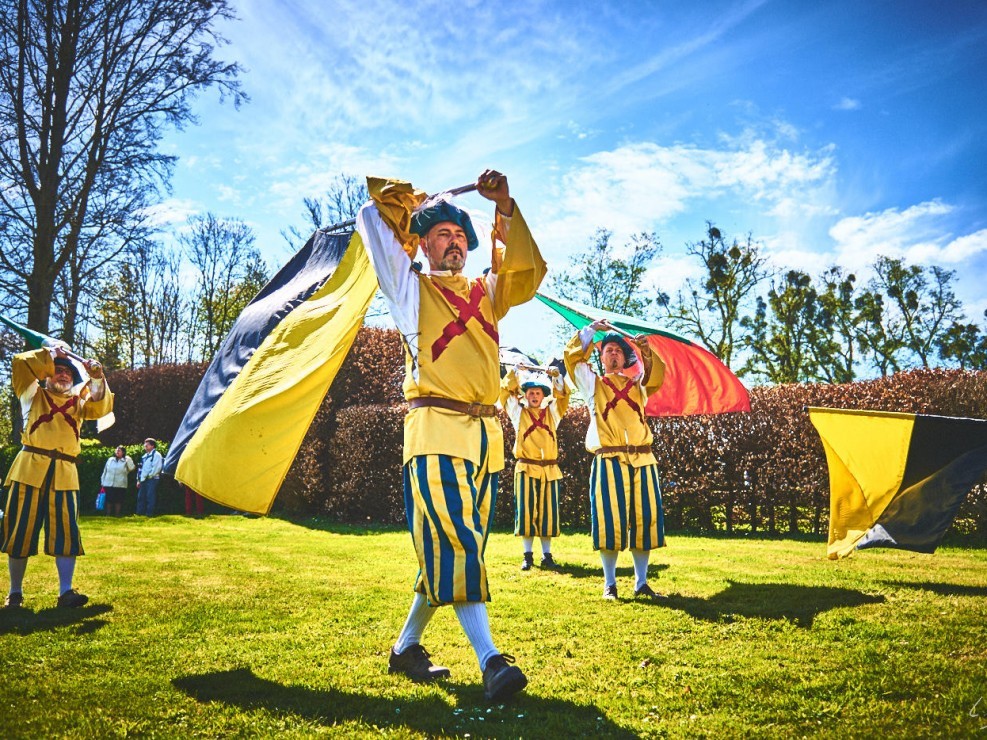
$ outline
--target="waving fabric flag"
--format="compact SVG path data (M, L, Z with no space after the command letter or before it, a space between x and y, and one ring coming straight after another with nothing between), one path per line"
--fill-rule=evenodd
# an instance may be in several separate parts
M236 509L261 514L267 514L312 421L355 338L378 284L359 235L354 232L331 234L318 231L245 308L207 370L169 450L164 470L193 490L214 501Z
M672 416L751 411L748 391L733 373L714 355L705 348L678 334L648 322L547 295L539 292L537 298L560 314L578 330L600 319L605 319L615 326L633 334L646 335L649 344L665 363L666 369L664 382L660 390L648 399L646 413L650 416ZM604 332L598 332L596 340L602 339Z
M829 472L831 504L828 557L833 560L850 554L855 548L890 547L928 553L935 551L968 493L987 470L987 420L889 412L809 408L810 419L819 434L825 450Z

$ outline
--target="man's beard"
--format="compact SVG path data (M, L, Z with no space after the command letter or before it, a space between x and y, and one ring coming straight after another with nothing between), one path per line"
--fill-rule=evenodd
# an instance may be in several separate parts
M447 251L439 265L441 270L450 271L461 271L464 266L464 258L462 252L455 250L447 250ZM450 251L454 253L450 257Z
M50 390L60 394L68 394L71 390L73 386L72 380L59 381L54 378L49 378L47 385Z

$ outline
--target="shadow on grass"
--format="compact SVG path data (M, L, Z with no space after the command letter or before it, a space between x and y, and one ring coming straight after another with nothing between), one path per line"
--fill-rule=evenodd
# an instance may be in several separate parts
M0 635L7 634L28 635L37 632L48 631L77 624L76 635L90 634L108 624L107 620L93 618L112 611L113 607L106 604L91 604L86 606L72 609L52 607L35 612L27 608L9 609L11 608L0 609Z
M801 628L810 628L816 616L834 608L851 607L884 602L885 598L879 595L870 595L851 589L817 586L804 586L784 584L751 584L731 581L726 589L709 598L701 598L670 595L668 599L657 605L681 610L697 619L718 622L728 622L740 617L787 621Z
M545 728L553 727L569 735L586 735L615 738L634 738L634 734L606 719L598 708L560 700L547 700L522 694L507 705L488 705L482 701L482 687L463 687L442 683L461 699L458 708L437 697L392 699L336 690L284 685L256 676L250 667L175 678L171 684L197 702L218 702L246 711L265 710L279 716L290 715L329 727L348 721L359 721L377 728L403 728L427 734L460 735L467 733L483 735L545 735Z
M893 587L928 591L945 596L987 596L987 587L944 583L928 582L886 581L886 585Z
M556 572L575 578L592 578L603 579L603 574L602 566L598 563L590 566L575 563L557 562ZM634 572L632 564L615 569L617 577L634 577ZM667 563L652 563L649 567L649 575L653 577L660 572L669 568Z

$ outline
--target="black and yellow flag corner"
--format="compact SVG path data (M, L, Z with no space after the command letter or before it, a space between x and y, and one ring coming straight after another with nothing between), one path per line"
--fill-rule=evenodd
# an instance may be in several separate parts
M818 408L809 408L810 419L820 435L826 453L830 482L830 523L828 555L831 559L847 556L856 549L889 547L927 553L935 551L970 490L987 472L987 420L891 412Z

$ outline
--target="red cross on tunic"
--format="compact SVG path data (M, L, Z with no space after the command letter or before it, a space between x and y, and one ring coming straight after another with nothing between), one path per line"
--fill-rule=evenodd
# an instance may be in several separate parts
M644 420L640 405L629 397L629 393L634 384L632 381L628 381L625 385L623 389L618 389L612 381L605 377L601 377L600 380L605 385L614 393L614 397L607 403L603 411L602 416L604 421L606 420L610 410L614 409L621 400L625 402L641 417L642 423Z
M467 324L470 319L476 319L485 333L491 337L495 343L499 345L499 336L496 328L484 318L479 307L486 291L482 282L476 281L469 294L468 300L461 297L451 290L434 282L433 284L458 314L457 318L446 325L438 339L432 344L432 357L433 363L445 351L452 339L467 332Z
M529 407L525 409L529 417L531 424L522 436L522 441L526 439L532 433L538 428L544 429L549 435L554 442L555 436L551 429L544 422L545 418L548 413L548 406L540 409L541 413L537 418Z
M33 433L40 425L52 422L57 415L61 415L72 429L77 440L79 437L79 432L77 424L74 418L67 413L71 409L75 407L78 401L78 396L71 396L65 403L59 406L46 391L42 387L41 392L46 400L50 409L47 413L42 414L31 426L29 432Z

